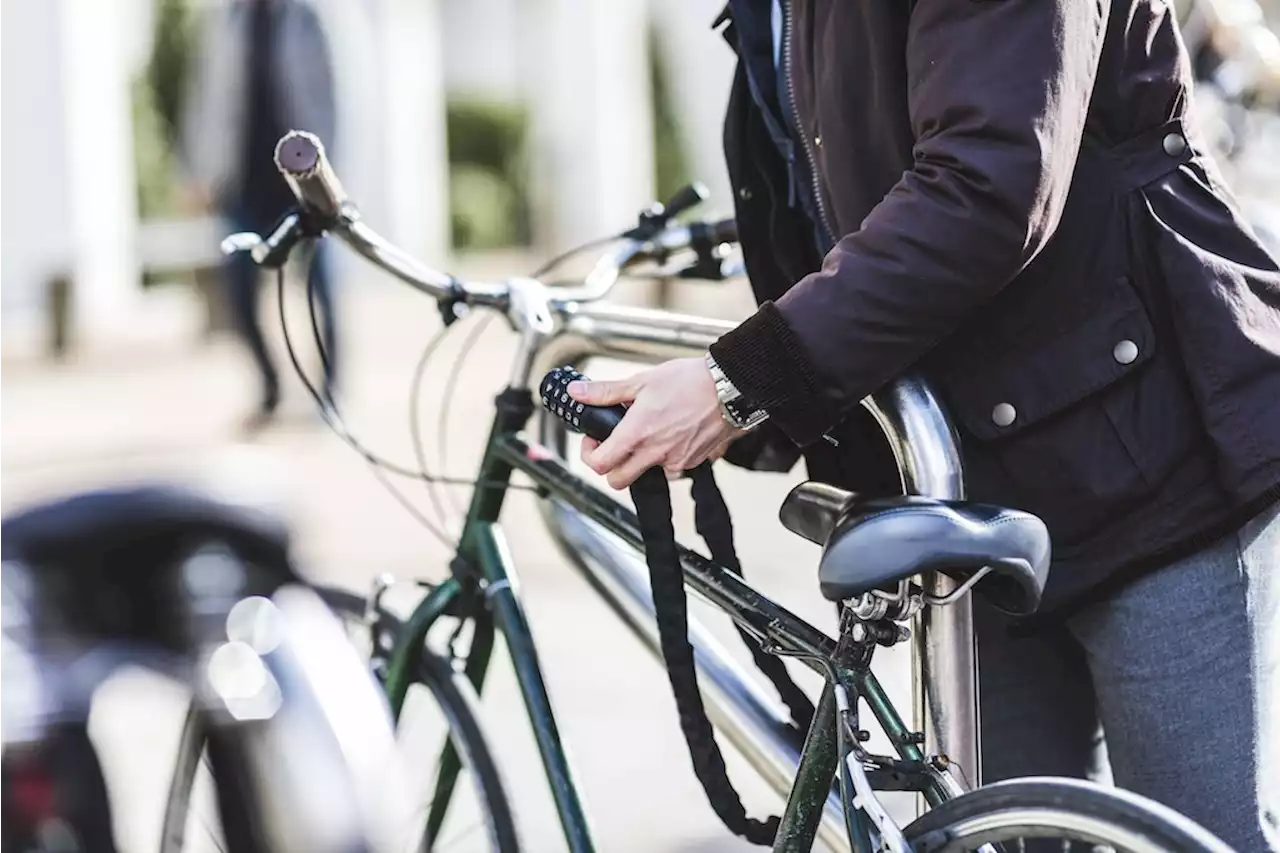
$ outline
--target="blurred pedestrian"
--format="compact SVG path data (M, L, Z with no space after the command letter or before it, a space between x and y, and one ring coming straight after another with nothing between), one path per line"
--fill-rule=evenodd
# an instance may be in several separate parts
M183 120L181 154L192 198L222 216L234 230L266 234L295 201L274 163L273 154L278 139L293 128L317 134L332 153L336 117L335 94L329 44L319 16L309 0L235 0L213 6L202 22L192 88ZM246 253L239 253L228 260L224 274L233 315L261 375L261 398L244 427L257 431L273 419L280 400L279 375L263 334L259 309L259 271ZM323 313L322 339L328 356L324 387L332 393L337 353L331 270L325 252L318 246L309 272Z

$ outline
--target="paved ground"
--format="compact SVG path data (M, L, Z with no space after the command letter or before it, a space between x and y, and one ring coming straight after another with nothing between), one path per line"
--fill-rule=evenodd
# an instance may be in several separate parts
M315 579L360 589L382 571L406 578L441 578L447 558L442 547L397 505L359 459L310 415L297 382L289 387L288 421L251 443L237 439L236 424L254 395L247 362L232 341L197 344L197 305L179 293L149 299L131 342L89 352L64 365L7 359L3 370L3 506L6 511L32 500L92 485L170 477L210 483L241 499L272 503L293 522L300 554ZM728 838L706 805L684 751L664 674L573 572L560 562L527 495L509 501L507 528L551 689L603 851L723 851L748 848ZM408 461L408 389L417 353L440 324L433 304L374 276L347 283L342 307L346 403L353 432L385 455ZM155 850L161 796L179 721L182 693L141 676L125 675L107 688L94 722L120 812L119 839L128 853ZM747 572L768 592L829 630L833 615L816 594L814 548L785 533L776 522L776 507L795 478L726 472L721 476L732 504ZM503 761L525 842L534 851L564 849L506 659L500 652L485 700L486 721ZM503 385L513 338L495 322L468 358L449 415L450 473L471 474L490 416L489 398ZM687 286L677 297L680 310L734 317L749 310L745 283ZM423 406L428 448L435 448L440 395L464 334L453 334L430 371ZM779 807L776 799L748 778L735 755L730 765L755 815ZM490 260L463 270L492 276L523 269L514 259ZM889 681L899 692L904 688L901 662L887 661ZM419 508L430 507L421 489L408 484L404 491ZM712 625L736 649L729 625L717 619Z

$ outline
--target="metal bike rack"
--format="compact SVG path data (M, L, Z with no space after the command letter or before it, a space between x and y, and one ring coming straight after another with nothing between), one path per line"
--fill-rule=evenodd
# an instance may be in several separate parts
M927 752L947 755L971 785L979 782L978 707L975 648L969 595L946 607L927 607L916 618L913 634L913 715L916 728L925 732ZM644 363L700 354L734 325L726 322L617 305L586 304L569 317L560 331L540 349L540 368L601 357ZM748 677L710 633L691 616L689 633L709 714L719 730L784 799L789 792L800 753L785 736L786 722L777 702ZM901 378L864 402L890 441L907 493L956 500L964 497L958 439L940 403L925 382L917 378ZM558 545L655 654L660 654L647 570L642 557L611 534L560 502L543 502L545 520ZM847 846L838 798L829 798L820 837L836 850ZM544 412L539 421L540 441L565 457L569 437L562 421ZM945 594L956 586L949 578L924 577L924 586L935 595Z

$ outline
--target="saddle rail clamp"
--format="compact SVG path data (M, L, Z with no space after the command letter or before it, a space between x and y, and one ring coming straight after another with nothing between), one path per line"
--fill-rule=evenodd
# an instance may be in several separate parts
M966 594L946 607L927 607L914 617L912 655L912 703L914 727L925 733L927 753L944 755L960 767L966 787L976 787L980 779L976 659L970 595ZM657 363L672 358L698 355L735 325L730 322L611 304L581 304L566 319L558 333L541 345L536 365L582 364L586 359L603 357L642 363ZM758 687L691 616L689 638L694 648L710 716L734 747L785 797L793 780L799 752L783 735L786 727L775 700ZM965 499L958 436L940 401L923 379L904 375L864 401L892 447L906 493L942 499ZM657 635L645 564L605 530L559 502L543 502L543 515L552 535L570 559L653 651L657 651ZM569 434L562 421L546 411L539 414L539 441L566 458ZM921 579L926 592L941 597L953 592L958 582L933 572ZM830 798L823 833L839 815L837 798Z

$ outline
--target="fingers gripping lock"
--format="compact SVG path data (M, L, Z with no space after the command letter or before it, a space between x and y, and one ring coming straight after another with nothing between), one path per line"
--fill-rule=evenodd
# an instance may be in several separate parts
M571 366L567 365L552 370L545 375L540 386L540 395L543 406L562 420L572 430L600 441L606 440L627 411L622 405L606 406L594 406L582 403L570 396L567 389L572 381L588 381L586 377Z

